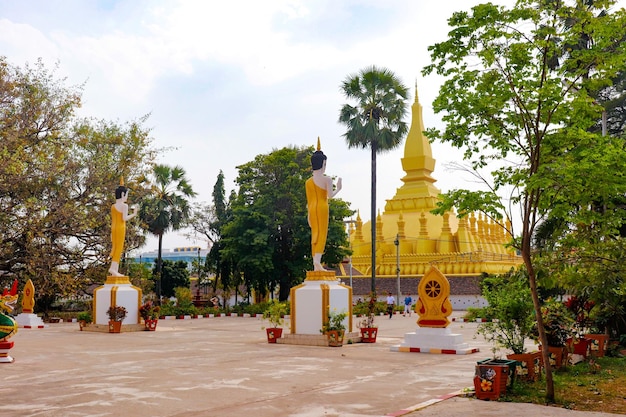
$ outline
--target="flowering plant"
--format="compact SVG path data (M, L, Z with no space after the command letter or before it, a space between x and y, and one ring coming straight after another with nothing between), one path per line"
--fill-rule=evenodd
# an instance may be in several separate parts
M322 329L320 329L320 333L324 334L329 331L345 331L345 326L343 323L348 314L344 311L339 312L335 309L331 310L329 306L328 308L327 320L324 321L322 325Z
M369 301L367 301L367 307L366 312L361 320L356 324L360 328L374 328L378 326L374 323L376 312L376 304L377 300L376 293L372 292L369 296Z
M574 317L578 335L579 337L593 326L593 322L589 314L596 304L593 301L580 297L574 295L564 302L564 304Z
M112 305L107 311L108 316L111 321L116 321L120 322L123 321L127 314L127 312L126 308L122 306Z
M139 309L139 313L141 317L145 320L154 320L159 318L160 307L153 304L152 301L148 301L142 305Z
M541 309L542 313L542 318L549 346L560 347L566 346L567 340L573 336L573 332L572 328L574 324L574 318L563 302L552 300L548 300Z

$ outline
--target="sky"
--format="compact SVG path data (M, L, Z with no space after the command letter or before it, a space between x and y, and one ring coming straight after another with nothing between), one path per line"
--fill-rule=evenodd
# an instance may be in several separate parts
M341 81L371 64L392 70L411 91L408 104L413 103L416 84L426 127L442 127L441 118L430 109L442 80L436 76L421 77L421 69L430 63L429 46L447 39L447 20L455 11L468 10L479 1L469 0L423 1L409 0L99 0L0 0L0 54L17 67L41 60L70 86L83 85L82 107L77 115L125 123L150 115L144 126L150 129L156 147L170 149L160 156L159 163L183 166L197 195L194 202L211 203L212 190L220 170L224 171L227 196L236 185L237 166L285 146L315 146L318 136L328 160L326 174L343 178L343 188L337 197L349 202L365 222L370 218L370 151L348 148L344 138L345 129L338 121L339 110L346 101L340 90ZM401 185L403 146L377 157L377 207L381 210ZM443 192L456 188L470 188L472 179L444 168L447 163L461 161L461 152L443 144L433 143L436 185ZM186 238L183 230L164 235L164 248L208 244L200 238ZM156 250L156 239L150 237L142 251ZM510 0L492 1L511 5Z

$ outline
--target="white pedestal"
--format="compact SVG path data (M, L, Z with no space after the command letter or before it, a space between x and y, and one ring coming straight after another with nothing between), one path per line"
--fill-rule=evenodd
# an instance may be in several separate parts
M21 313L16 316L15 320L19 327L26 328L43 328L47 327L41 318L35 314L29 313Z
M14 346L14 342L12 341L0 341L0 363L11 363L15 360L9 354L10 349Z
M298 334L320 335L323 320L327 315L327 306L339 313L343 311L347 314L344 324L347 332L351 332L353 327L352 318L352 288L341 283L337 280L333 271L307 271L307 278L303 283L291 289L290 298L291 302L290 325L290 333Z
M478 348L471 348L468 344L463 342L463 338L461 334L453 334L449 328L440 328L418 327L415 332L405 333L404 340L401 344L391 347L391 351L410 352L439 353L456 354L464 354L478 352Z
M127 276L117 277L109 276L104 285L99 287L94 290L94 301L93 310L94 322L97 324L108 325L109 319L107 311L112 305L122 306L126 308L127 314L121 324L140 324L139 310L142 300L142 290L132 285Z

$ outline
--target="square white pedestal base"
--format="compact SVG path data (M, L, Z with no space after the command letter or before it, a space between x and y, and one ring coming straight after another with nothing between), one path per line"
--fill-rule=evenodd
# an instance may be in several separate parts
M391 351L406 352L437 353L442 354L465 354L478 352L479 348L471 348L468 344L463 342L462 334L453 334L449 328L434 328L418 327L415 332L405 333L404 340L400 345L391 346Z

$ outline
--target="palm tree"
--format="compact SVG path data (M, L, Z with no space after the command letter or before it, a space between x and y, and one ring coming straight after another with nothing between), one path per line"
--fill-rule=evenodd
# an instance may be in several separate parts
M186 177L184 169L179 166L172 167L165 165L155 165L153 169L149 195L143 202L140 211L140 217L147 225L147 229L158 238L157 275L156 285L158 299L160 303L161 291L162 251L162 240L165 233L170 230L178 230L185 225L190 216L191 211L188 199L196 195Z
M362 70L357 74L348 76L341 85L341 89L347 99L355 102L354 106L350 104L344 104L340 111L339 122L347 126L345 136L349 148L370 148L371 152L371 232L372 268L371 291L375 293L375 280L376 266L375 262L376 246L376 154L398 148L408 131L408 125L402 120L407 112L406 102L408 90L395 75L389 69L372 66Z

